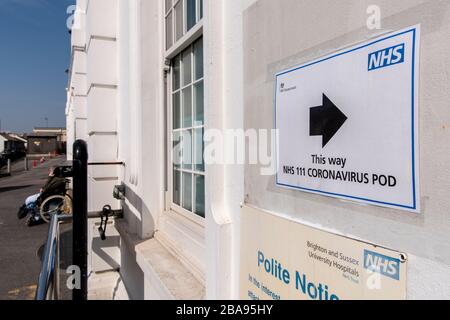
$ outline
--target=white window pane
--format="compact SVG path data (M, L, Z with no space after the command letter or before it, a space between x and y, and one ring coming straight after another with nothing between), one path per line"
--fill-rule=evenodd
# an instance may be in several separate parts
M180 88L181 76L181 56L177 56L174 60L173 73L173 91L175 91L179 89Z
M172 149L173 159L173 164L175 168L181 168L182 160L182 143L181 134L178 132L174 132L173 135Z
M166 49L168 49L172 47L173 43L173 11L167 16L166 21Z
M204 124L204 88L203 81L202 81L194 85L194 102L195 122L195 126L200 126Z
M193 141L192 130L186 130L188 131L183 131L182 136L182 164L183 169L188 170L192 170L193 157Z
M203 17L203 0L199 0L200 4L199 5L199 19L200 21Z
M181 128L181 105L180 92L178 92L173 95L173 129L177 129Z
M172 0L165 0L165 7L166 11L164 12L168 13L172 6Z
M181 172L176 170L174 170L173 173L173 203L177 204L177 205L181 206Z
M183 195L183 208L189 211L193 211L192 200L192 174L190 173L183 173L182 185Z
M205 180L204 176L200 175L195 175L195 182L194 180L195 188L195 210L194 212L198 215L202 217L205 217Z
M184 51L182 54L183 75L183 86L185 86L191 83L192 81L192 65L191 48L188 48L190 49Z
M184 32L184 27L183 8L183 1L179 1L176 5L175 7L176 27L176 40L178 40L183 36Z
M195 141L194 162L195 166L195 171L204 172L205 169L204 164L204 130L205 129L201 128L199 129L195 129L194 139Z
M197 80L204 77L204 71L203 50L203 38L198 39L194 44L194 49L195 69L195 80Z
M183 95L182 102L183 100L183 119L182 124L183 128L189 128L193 126L192 107L192 86L189 87L185 89L184 89L182 93Z
M193 27L195 26L196 22L196 1L198 0L186 0L186 11L187 27L187 31L188 31Z

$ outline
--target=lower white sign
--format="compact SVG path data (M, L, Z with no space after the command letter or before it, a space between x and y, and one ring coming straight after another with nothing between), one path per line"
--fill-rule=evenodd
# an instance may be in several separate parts
M407 255L371 244L329 233L316 229L245 206L242 210L241 221L241 257L240 298L246 300L406 300L406 279Z
M416 26L371 40L297 67L279 73L276 77L276 127L279 131L277 185L289 188L376 205L416 212L420 211L418 134L418 92L420 27Z

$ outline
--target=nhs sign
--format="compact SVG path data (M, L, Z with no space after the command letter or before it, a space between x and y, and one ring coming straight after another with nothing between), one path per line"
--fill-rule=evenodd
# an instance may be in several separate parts
M367 250L364 250L364 268L373 272L376 272L395 280L400 280L400 260Z
M371 53L369 54L368 61L368 71L370 71L390 66L402 63L404 62L405 48L405 44L401 44L396 46L391 47Z

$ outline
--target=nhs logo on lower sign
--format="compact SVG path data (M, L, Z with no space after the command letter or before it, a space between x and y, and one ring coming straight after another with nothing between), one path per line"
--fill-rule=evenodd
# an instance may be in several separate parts
M368 71L370 71L390 66L402 63L404 62L405 48L405 44L401 44L396 46L391 47L371 53L369 54L368 61Z
M400 260L373 252L368 250L364 250L364 268L373 272L376 272L395 280L400 280Z

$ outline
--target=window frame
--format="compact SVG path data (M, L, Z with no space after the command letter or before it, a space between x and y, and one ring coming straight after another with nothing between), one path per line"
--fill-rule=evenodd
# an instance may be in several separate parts
M196 7L195 14L196 14L194 26L187 30L187 0L169 0L172 4L169 10L166 7L166 0L164 0L163 9L164 15L164 44L165 52L178 51L182 51L183 49L179 49L180 44L184 43L189 40L185 39L184 38L194 31L198 31L195 29L203 26L204 8L204 0L195 0ZM183 27L182 36L177 40L177 20L175 8L182 1L183 23ZM168 48L167 44L167 19L170 14L172 14L172 43ZM175 56L176 53L171 55Z
M205 203L206 201L206 164L203 172L196 169L194 161L192 161L192 169L179 169L180 174L187 173L191 174L192 178L192 211L183 208L182 185L180 185L180 205L174 204L174 163L173 140L175 131L180 133L192 131L192 152L191 159L195 160L195 143L196 145L195 132L198 128L205 130L205 118L202 125L197 125L195 121L195 87L203 82L203 109L205 106L204 94L205 78L205 64L203 60L203 75L200 79L195 79L196 63L194 45L199 39L203 37L203 21L204 13L200 18L200 2L204 0L196 0L196 24L187 32L186 0L172 0L172 6L167 12L164 1L164 39L165 57L166 61L170 61L170 67L167 73L167 88L165 93L167 101L167 125L166 129L167 133L167 155L166 174L167 178L166 203L166 213L170 215L177 214L202 227L205 227L206 219L206 203L205 206L205 218L195 213L196 202L195 201L195 177L199 175L204 177L205 181ZM192 88L191 100L192 120L192 126L184 128L182 123L178 129L174 129L173 124L174 102L173 97L177 91L180 97L180 104L181 114L183 111L183 90ZM173 86L174 61L177 56L182 54L186 49L190 49L190 59L192 76L190 84L183 85L184 71L182 59L180 59L180 85L178 89L174 91ZM176 40L176 28L175 5L181 1L183 1L183 26L184 34L180 39ZM173 42L171 47L167 49L166 19L173 11L172 22ZM203 58L204 60L204 44L203 46Z

